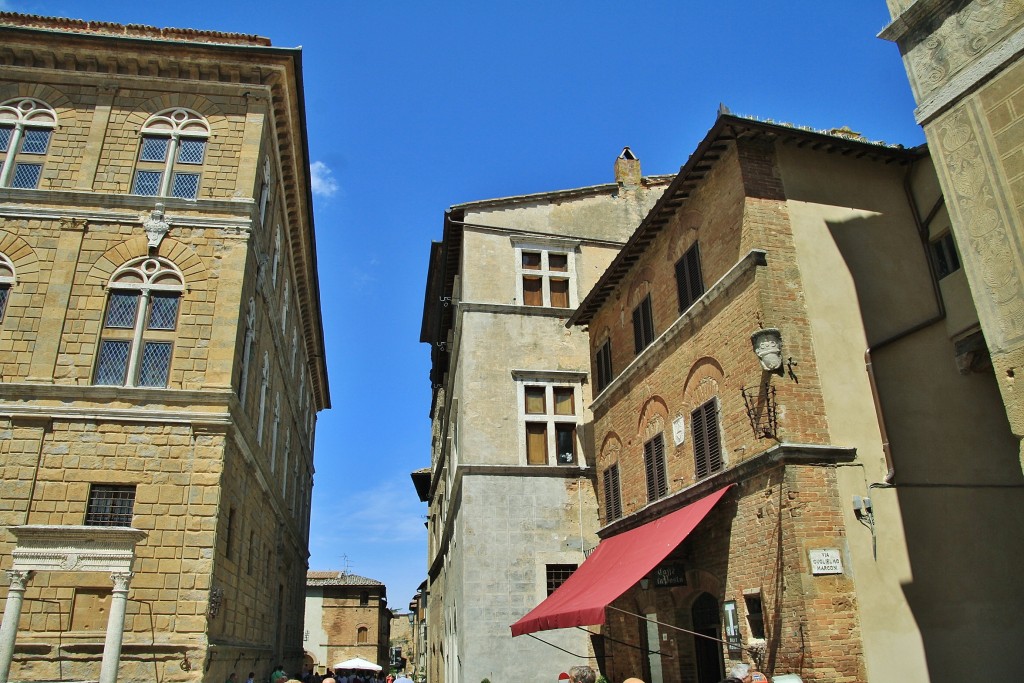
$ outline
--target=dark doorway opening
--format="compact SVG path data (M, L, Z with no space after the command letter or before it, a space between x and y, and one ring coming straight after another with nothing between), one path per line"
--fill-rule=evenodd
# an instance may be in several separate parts
M712 640L694 635L694 648L697 671L697 683L718 683L724 676L723 670L724 666L721 643L720 627L721 619L719 603L713 596L707 593L701 593L691 607L693 631L716 640Z

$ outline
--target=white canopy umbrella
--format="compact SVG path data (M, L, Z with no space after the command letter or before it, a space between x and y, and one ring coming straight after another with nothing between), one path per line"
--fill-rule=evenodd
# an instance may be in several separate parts
M344 670L348 669L363 670L369 670L378 672L382 670L382 667L367 660L360 658L353 658L348 660L335 664L333 668L335 670Z

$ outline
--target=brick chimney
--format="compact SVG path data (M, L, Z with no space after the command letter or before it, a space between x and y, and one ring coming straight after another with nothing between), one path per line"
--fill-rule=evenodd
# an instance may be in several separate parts
M621 188L628 189L635 189L641 186L641 172L640 161L632 152L630 148L625 146L615 162L615 178L616 182Z

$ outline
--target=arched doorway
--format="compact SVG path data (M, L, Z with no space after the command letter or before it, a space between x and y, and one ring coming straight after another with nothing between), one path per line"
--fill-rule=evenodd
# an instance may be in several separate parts
M694 632L714 639L694 636L694 648L697 671L697 683L718 683L723 677L723 660L720 629L721 619L719 603L711 594L705 592L700 594L694 602L691 609L692 624Z

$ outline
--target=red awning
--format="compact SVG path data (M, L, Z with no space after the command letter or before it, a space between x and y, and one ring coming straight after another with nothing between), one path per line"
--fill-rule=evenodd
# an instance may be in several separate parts
M723 488L685 507L646 524L602 541L578 569L551 595L512 626L512 635L516 636L544 630L601 624L605 623L605 608L641 579L671 553L693 530L732 485Z

